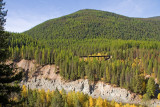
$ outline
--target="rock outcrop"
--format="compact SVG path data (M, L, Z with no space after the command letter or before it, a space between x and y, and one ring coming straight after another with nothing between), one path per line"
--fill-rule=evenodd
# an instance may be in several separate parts
M127 103L142 104L140 99L139 96L134 93L132 93L129 91L125 89L106 84L107 83L102 82L92 83L87 79L81 79L74 81L65 81L60 75L56 73L56 66L54 65L49 65L43 66L35 65L33 61L22 60L16 65L19 67L29 71L28 75L32 74L26 82L26 80L24 80L20 83L23 84L27 86L32 89L43 89L47 91L48 89L51 90L55 90L56 88L60 90L62 90L62 88L66 90L66 92L72 91L76 91L82 92L91 96L95 98L98 98L99 96L110 101L113 100L114 100L117 102ZM157 101L153 101L152 106L159 104ZM34 70L36 71L33 72L33 69ZM32 73L31 72L32 70Z

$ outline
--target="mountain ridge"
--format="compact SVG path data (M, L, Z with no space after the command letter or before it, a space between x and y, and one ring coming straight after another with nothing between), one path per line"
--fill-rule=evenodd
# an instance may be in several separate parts
M148 20L133 18L131 18L113 13L103 11L86 9L85 10L81 10L71 14L54 19L51 19L40 24L25 32L24 33L29 35L35 38L40 39L51 40L59 38L60 39L64 38L67 39L71 38L75 39L96 38L118 39L123 39L128 40L132 39L133 40L160 40L159 38L160 32L160 21L154 20Z
M160 20L160 16L156 16L152 17L149 17L149 19L155 19Z

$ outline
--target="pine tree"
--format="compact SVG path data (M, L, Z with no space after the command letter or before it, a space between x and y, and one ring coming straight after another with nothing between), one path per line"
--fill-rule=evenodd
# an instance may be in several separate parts
M56 91L55 90L54 95L52 99L51 106L54 107L64 107L64 101L62 96L58 90L57 88Z
M158 79L158 83L160 86L160 65L159 67L157 79Z
M143 91L143 80L144 82L143 78L145 77L137 76L136 77L136 81L135 92L138 93L142 93Z
M158 73L158 63L156 59L154 62L154 67L155 79L157 77Z
M106 67L106 82L110 83L110 77L111 79L110 74L110 73L108 69L108 67Z
M33 93L32 95L33 91L32 90L28 90L28 94L27 99L30 107L33 107L35 102L34 100Z
M21 72L16 72L16 69L13 73L14 68L13 70L13 64L8 64L10 65L5 64L6 60L9 59L10 56L9 51L8 43L7 38L9 37L9 33L6 33L2 30L4 30L4 25L6 21L5 16L7 15L7 11L4 10L4 5L6 4L2 1L4 0L0 0L0 100L1 98L0 103L1 104L4 106L7 104L12 104L16 103L13 101L9 101L9 97L11 93L18 92L20 91L20 87L15 83L16 81L21 79Z
M37 98L38 100L37 95L37 90L32 90L32 94L34 105L35 107L36 104Z
M78 98L76 98L75 101L75 107L82 107L82 106Z
M67 97L66 92L63 87L61 93L61 94L63 98L64 102L65 101Z
M152 72L152 60L149 60L148 70L148 74L151 74Z
M122 69L122 73L120 75L120 87L123 87L124 81L125 83L125 78L124 73L125 75L125 71L126 70Z
M64 107L69 107L67 101L65 99L65 102Z
M149 78L147 85L147 89L146 87L147 91L147 93L149 96L150 97L154 96L156 86L155 88L155 82L153 78Z

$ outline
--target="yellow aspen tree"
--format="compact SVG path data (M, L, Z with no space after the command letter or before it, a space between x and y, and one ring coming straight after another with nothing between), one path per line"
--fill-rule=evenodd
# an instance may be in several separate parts
M79 95L79 99L82 104L84 103L84 94L81 92Z
M132 107L137 107L137 106L133 104L133 105L130 106Z
M45 90L43 89L40 91L41 103L45 103L46 95Z
M89 107L94 107L94 100L90 95L89 100Z
M115 105L115 101L113 99L110 104L113 106Z
M128 104L128 107L133 107L133 105Z
M115 102L115 107L120 107L120 104L116 103Z
M23 85L22 88L22 93L21 93L24 98L26 98L28 94L28 92L25 85Z
M39 94L41 91L41 89L38 89Z
M121 105L119 106L122 106L122 102L118 103Z
M59 91L62 96L62 90Z
M103 107L108 107L107 100L105 98L103 101Z
M76 94L77 97L81 104L84 104L84 94L83 93L78 91Z
M69 106L71 106L73 103L73 99L72 92L69 92L67 95L67 101Z
M128 103L123 106L125 107L130 107L130 105Z
M85 107L90 107L89 104L88 100L84 103Z
M76 95L78 96L78 99L81 93L79 91L77 93L76 91Z
M160 99L160 92L157 97L158 99L159 101Z
M46 95L46 99L47 103L51 102L51 93L49 89L48 88Z
M76 95L75 91L73 91L72 94L72 101L74 105L76 105L75 102L76 104L76 100L78 97Z
M98 53L97 56L101 56L101 53Z
M103 107L103 101L101 97L99 97L96 101L96 106L101 107Z

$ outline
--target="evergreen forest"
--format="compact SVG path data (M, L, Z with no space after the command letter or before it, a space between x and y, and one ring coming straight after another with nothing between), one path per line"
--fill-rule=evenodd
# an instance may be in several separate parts
M52 19L40 24L29 30L22 33L18 33L4 32L10 36L8 40L9 46L9 50L11 54L11 60L18 61L22 59L35 60L39 65L54 64L59 66L60 74L63 78L69 81L73 81L79 79L88 79L93 82L102 81L115 86L124 88L136 93L140 94L146 99L157 98L157 94L155 94L155 90L158 90L157 85L160 85L160 20L156 18L131 18L124 16L108 12L96 10L86 9L56 19ZM108 59L102 57L98 58L97 56L108 56ZM76 104L80 104L80 101L76 101ZM88 56L87 58L83 58L82 56ZM145 77L150 76L150 79ZM90 56L94 56L96 57L88 57Z

